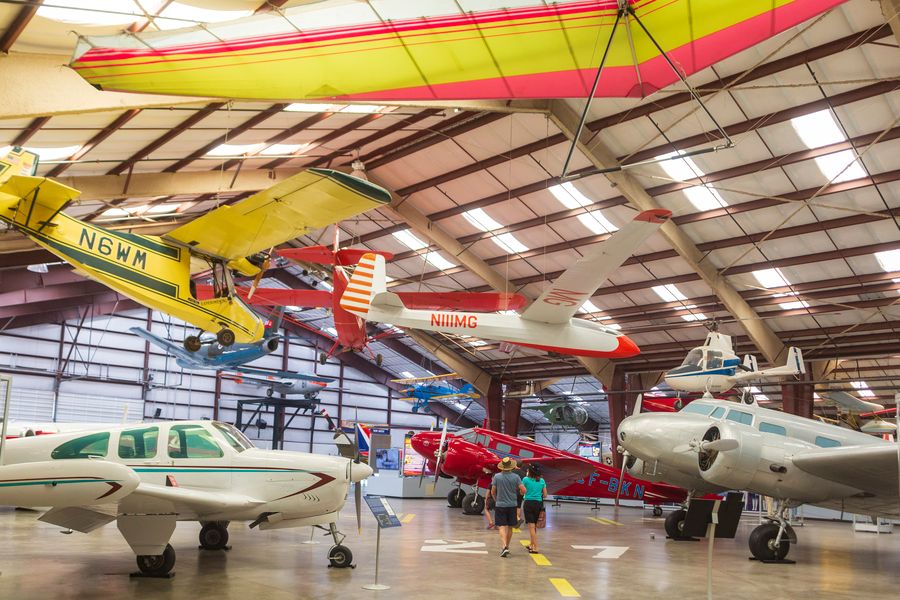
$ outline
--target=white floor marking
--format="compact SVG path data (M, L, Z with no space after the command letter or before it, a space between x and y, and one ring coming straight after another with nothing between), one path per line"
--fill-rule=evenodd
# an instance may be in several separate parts
M630 547L607 546L597 545L572 545L571 548L578 550L601 550L592 557L594 558L603 559L619 559Z
M426 545L422 546L420 550L424 552L466 553L467 554L488 554L487 550L480 550L480 548L485 548L486 544L482 542L471 542L463 540L453 540L432 539L423 541Z

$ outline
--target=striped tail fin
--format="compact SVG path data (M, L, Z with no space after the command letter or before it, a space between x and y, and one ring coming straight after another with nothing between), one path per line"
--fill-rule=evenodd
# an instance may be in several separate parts
M360 259L354 271L340 300L341 308L357 315L365 317L368 313L374 296L386 291L385 263L384 257L373 253L366 253Z

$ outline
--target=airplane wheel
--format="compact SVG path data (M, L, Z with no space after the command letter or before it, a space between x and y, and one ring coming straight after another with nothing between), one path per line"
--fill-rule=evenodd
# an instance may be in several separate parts
M319 362L321 365L325 365L328 359L328 355L325 353L320 353L319 358Z
M653 509L653 516L656 517L661 517L663 513L663 509L659 506L654 506Z
M228 347L234 344L236 339L233 331L227 328L223 328L217 333L216 337L217 341L221 346Z
M167 544L163 554L161 555L137 555L136 560L139 569L143 574L153 576L165 576L171 571L174 566L176 558L175 552L171 545Z
M351 551L348 547L341 545L335 545L330 550L328 556L330 562L330 566L336 568L347 568L351 566L353 556Z
M485 501L484 498L474 492L473 492L466 495L463 500L462 505L463 513L467 515L479 515L483 513Z
M675 540L679 540L688 539L682 533L686 512L684 509L680 509L669 514L665 520L665 529L668 536L669 537Z
M377 366L381 367L383 362L383 356L380 354L376 354L375 358L375 362Z
M460 488L455 488L448 493L447 498L448 503L450 507L455 508L460 508L466 495L464 491Z
M757 526L751 533L749 539L749 544L750 550L754 557L759 560L783 560L788 554L790 547L790 543L784 535L777 548L774 544L776 538L779 530L779 525L772 523Z
M192 352L196 352L200 350L202 346L200 338L197 336L189 336L184 339L183 344L186 350Z
M229 535L226 523L218 522L209 522L202 526L199 536L199 539L201 548L207 550L221 550L226 548L229 539Z
M267 397L271 398L274 394L274 390L272 388L268 388L266 391L266 393Z

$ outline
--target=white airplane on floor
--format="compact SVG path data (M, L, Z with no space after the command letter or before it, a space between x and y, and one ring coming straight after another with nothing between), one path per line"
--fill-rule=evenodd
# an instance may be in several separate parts
M335 524L351 484L356 482L357 519L360 515L360 482L374 472L368 465L346 457L318 455L298 452L256 449L240 431L228 424L212 421L176 421L172 422L108 427L94 430L7 440L0 470L0 505L50 508L39 520L86 534L113 521L136 555L140 572L152 576L166 576L175 564L175 553L169 542L177 521L197 521L203 524L199 543L206 549L224 549L227 543L229 521L250 521L250 528L269 529L327 525L335 543L327 555L334 567L350 567L352 556Z
M407 309L397 294L387 291L384 257L368 252L360 260L341 299L341 307L369 321L386 323L423 330L479 337L568 355L615 358L631 357L640 353L637 345L622 332L596 322L574 317L576 313L608 277L622 265L646 239L671 218L671 212L663 209L643 211L603 243L593 246L572 266L548 286L541 296L520 314L507 314Z
M800 348L789 347L786 365L759 371L755 357L747 355L743 361L733 352L731 336L710 330L703 345L690 351L680 366L665 373L664 380L669 387L678 391L722 393L742 383L798 375L806 372Z
M856 514L894 518L900 517L900 498L898 494L898 445L860 432L750 404L703 398L691 403L676 413L640 413L640 401L632 415L620 422L617 434L618 446L628 454L624 465L632 476L677 485L697 493L744 490L775 498L779 505L778 510L767 517L770 522L757 527L750 533L749 546L754 557L761 560L782 560L798 537L787 521L787 510L806 503ZM666 520L667 535L679 540L685 510L672 512Z

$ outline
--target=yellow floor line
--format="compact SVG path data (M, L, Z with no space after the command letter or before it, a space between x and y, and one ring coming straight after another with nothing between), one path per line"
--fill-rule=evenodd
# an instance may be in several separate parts
M522 539L521 538L520 542L522 546L526 546L530 545L530 540Z
M581 597L579 593L574 588L565 578L550 578L549 580L554 586L561 596L566 597Z
M520 533L521 530L518 528L513 528L513 533Z
M538 553L536 554L530 554L531 557L537 565L542 566L552 566L552 564L546 556L542 554Z
M621 523L613 520L602 518L589 517L589 519L595 522L605 525L611 525L622 526Z
M415 514L410 513L403 516L401 520L402 523L409 523L415 518Z

